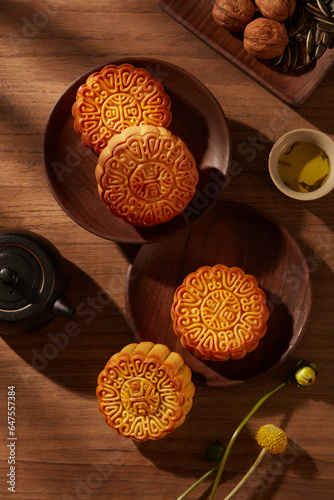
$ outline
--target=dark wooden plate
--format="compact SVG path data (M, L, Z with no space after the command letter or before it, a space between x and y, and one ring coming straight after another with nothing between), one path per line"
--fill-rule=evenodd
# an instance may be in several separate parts
M301 250L297 243L287 230L263 213L241 204L226 202L220 207L214 208L207 217L185 232L179 234L165 242L142 246L129 269L127 280L126 297L127 312L130 324L139 341L147 340L167 345L171 350L179 352L193 371L194 378L202 381L209 386L231 386L240 384L261 374L285 361L302 337L311 308L312 294L309 270ZM257 349L240 360L229 360L225 362L204 362L199 360L183 348L178 337L174 333L170 314L174 292L183 281L186 275L204 265L212 266L218 263L240 267L246 272L256 276L260 286L266 293L270 314L267 333L261 340Z
M157 0L158 5L176 20L221 54L227 58L269 90L286 102L296 107L300 106L309 96L334 65L334 49L328 49L318 61L312 63L307 67L297 71L290 71L282 73L272 67L270 62L258 60L251 56L243 49L242 34L230 33L217 24L213 19L211 13L215 0L161 0Z
M127 58L107 63L112 64L130 63L137 67L144 67L156 78L160 80L171 100L172 122L169 129L184 140L196 159L200 179L195 196L184 212L167 223L148 228L135 227L112 215L99 197L95 177L95 167L97 163L97 156L90 150L82 145L80 137L74 130L74 120L71 113L72 106L75 101L77 89L84 83L90 74L100 70L107 64L91 70L72 83L59 98L51 112L44 135L43 154L44 167L49 186L56 200L66 213L77 223L89 231L101 237L118 242L140 244L161 240L185 228L196 221L211 209L223 189L229 166L231 150L230 136L224 112L218 102L208 89L192 75L177 66L156 59L138 58Z

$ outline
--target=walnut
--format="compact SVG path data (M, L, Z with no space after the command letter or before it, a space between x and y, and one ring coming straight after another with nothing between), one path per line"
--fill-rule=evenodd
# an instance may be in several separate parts
M236 32L243 31L246 25L253 19L255 12L255 6L251 0L216 0L212 12L213 17L216 22L221 25L227 30Z
M244 47L247 52L257 58L262 59L269 59L277 57L282 54L289 41L288 35L284 24L278 22L270 19L262 18L257 18L246 26L244 33Z
M275 20L281 22L285 20L292 15L296 7L296 0L255 0L255 3L264 17Z

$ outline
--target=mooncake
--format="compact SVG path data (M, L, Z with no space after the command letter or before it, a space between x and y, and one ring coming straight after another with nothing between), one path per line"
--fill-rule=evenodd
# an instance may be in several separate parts
M195 389L194 385L191 380L191 370L184 362L183 358L177 353L171 352L167 346L150 342L130 343L118 353L112 356L99 376L96 392L99 403L99 409L104 416L107 424L123 436L137 441L158 440L174 430L182 424L191 408Z
M72 114L75 119L74 124L75 131L80 134L83 144L91 148L98 154L107 146L108 141L114 134L118 134L128 127L143 124L168 127L172 118L170 110L171 103L169 97L164 91L163 85L146 70L142 68L136 68L129 64L123 64L119 66L109 64L100 71L90 75L85 84L80 86L76 95L76 100L72 107Z
M230 359L238 360L257 348L259 341L266 333L269 314L266 304L266 294L259 288L257 280L253 275L247 274L241 269L237 267L229 267L219 264L212 267L206 266L201 267L195 272L189 274L175 292L171 313L175 334L180 337L182 345L201 360L224 361Z
M194 196L199 178L195 160L185 143L166 128L147 125L141 125L136 127L131 127L112 137L107 146L100 155L95 172L100 196L111 212L116 216L135 226L147 227L166 222L182 212Z

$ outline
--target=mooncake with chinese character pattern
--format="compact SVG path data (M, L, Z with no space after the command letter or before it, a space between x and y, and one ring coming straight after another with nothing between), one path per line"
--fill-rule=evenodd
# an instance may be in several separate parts
M130 343L119 352L112 356L99 376L96 392L99 403L99 409L104 416L107 424L123 436L141 442L148 440L157 440L172 432L182 424L191 408L195 390L190 369L179 354L171 351L167 346L150 342Z
M168 127L172 119L170 108L171 104L170 98L164 91L163 85L157 80L145 69L135 67L129 64L117 65L108 65L98 72L91 74L85 83L79 87L76 96L76 100L72 107L72 114L75 119L74 124L75 131L80 134L83 144L92 148L97 155L107 146L109 139L118 134L130 126L145 124Z
M110 139L108 146L101 152L95 172L100 197L114 216L121 218L131 225L137 226L148 227L167 222L183 212L194 196L199 179L196 161L184 141L163 127L156 127L148 125L142 125L135 127L130 127Z
M269 317L269 311L266 305L266 294L258 285L257 279L252 274L247 274L240 268L218 264L212 267L208 266L200 267L197 271L189 274L175 292L171 313L174 331L180 339L183 346L201 360L224 361L231 359L236 360L240 359L257 348L260 340L267 332L267 321Z

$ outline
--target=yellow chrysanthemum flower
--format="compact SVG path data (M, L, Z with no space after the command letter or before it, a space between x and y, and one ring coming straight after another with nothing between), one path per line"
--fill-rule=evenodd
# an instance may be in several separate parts
M278 454L284 451L286 447L287 443L287 437L283 430L271 424L268 424L261 427L257 432L255 437L257 441L260 446L265 448L272 454Z

